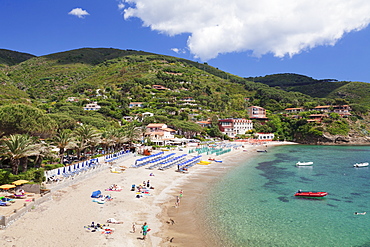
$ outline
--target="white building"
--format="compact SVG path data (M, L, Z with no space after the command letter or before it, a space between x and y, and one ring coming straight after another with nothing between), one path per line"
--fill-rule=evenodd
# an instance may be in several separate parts
M147 124L145 135L144 133L144 138L149 138L151 142L152 142L158 145L164 145L175 138L174 135L176 131L170 128L168 128L166 124L160 123L153 123L148 125Z
M95 111L100 109L102 107L96 103L98 102L92 102L94 103L86 104L86 106L82 108L85 110L91 110Z
M253 125L252 121L247 119L241 118L230 118L228 119L223 119L219 120L219 128L222 133L225 134L231 138L235 138L237 134L241 135L245 134L249 131L253 129Z

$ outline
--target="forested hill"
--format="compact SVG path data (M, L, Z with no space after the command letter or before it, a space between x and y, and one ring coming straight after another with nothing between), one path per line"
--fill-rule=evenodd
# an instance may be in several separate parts
M359 126L357 131L367 135L370 131L363 117L370 108L370 84L359 82L341 82L334 80L318 80L305 76L293 74L282 74L251 78L244 78L230 74L204 63L200 63L184 59L141 51L106 48L84 48L37 57L12 51L0 51L0 61L4 61L0 67L0 112L4 127L6 119L9 128L0 129L0 133L26 133L38 135L41 127L50 126L42 136L52 135L56 130L73 129L81 123L101 129L116 128L121 124L125 124L124 117L136 118L141 127L151 122L166 123L176 129L197 129L196 121L212 119L215 132L218 118L248 118L246 108L253 105L263 107L267 110L269 121L266 125L255 123L255 131L274 132L281 139L294 140L299 132L302 139L309 135L317 135L324 129L320 126L313 127L306 120L308 115L301 119L285 118L285 108L300 107L311 109L319 105L327 105L350 104L353 114L351 121ZM15 118L9 112L16 114L24 122L24 116L28 116L29 129L15 130ZM100 108L96 110L84 110L84 106L95 101ZM333 123L327 124L334 128L333 134L343 129L341 119L335 119L339 127L335 128ZM140 103L140 107L129 107L132 102ZM143 112L155 115L144 119ZM38 121L32 117L39 115L44 121Z
M305 104L334 104L339 98L351 104L355 104L370 108L370 84L358 82L340 82L333 79L318 80L310 77L291 73L270 75L262 77L244 78L224 72L205 63L201 63L179 58L141 51L106 48L83 48L38 57L28 54L5 50L0 50L0 61L10 66L0 67L0 81L3 86L0 91L0 103L31 101L35 104L51 102L65 102L67 97L80 97L92 98L97 90L113 96L106 101L115 101L108 104L112 108L119 105L125 114L129 113L127 106L130 101L145 101L153 108L164 107L163 101L170 102L172 98L177 100L183 97L192 97L203 108L226 117L243 116L242 112L246 105L259 105L273 112L280 111L288 107L299 107ZM153 92L152 85L162 85L172 92Z
M259 77L250 77L245 79L265 84L271 87L277 87L287 91L293 91L298 92L319 98L340 98L348 100L350 102L365 105L370 108L369 100L370 87L369 83L357 82L339 81L335 79L313 79L312 77L291 73L284 73L280 74L276 74Z
M29 54L20 52L12 51L4 49L0 49L0 66L3 65L9 65L7 66L15 65L22 62L34 57L36 56Z

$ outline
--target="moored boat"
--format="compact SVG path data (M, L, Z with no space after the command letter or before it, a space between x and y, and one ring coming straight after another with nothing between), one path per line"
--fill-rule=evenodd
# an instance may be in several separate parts
M313 162L300 162L300 161L296 163L296 166L309 166L313 165Z
M299 190L295 194L295 196L306 197L323 197L329 194L326 192L307 192Z
M369 163L367 162L363 162L365 163L357 163L352 166L356 167L365 167L369 166Z

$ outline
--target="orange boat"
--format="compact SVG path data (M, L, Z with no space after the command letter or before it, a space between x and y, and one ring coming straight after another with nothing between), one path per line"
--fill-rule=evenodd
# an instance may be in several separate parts
M300 190L295 193L295 196L306 197L323 197L329 194L326 192L305 192Z

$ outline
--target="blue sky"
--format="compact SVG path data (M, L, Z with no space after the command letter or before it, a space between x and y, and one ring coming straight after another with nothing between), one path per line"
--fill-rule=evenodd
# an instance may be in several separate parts
M85 47L100 48L132 49L179 57L205 63L241 77L262 76L277 73L295 73L309 76L318 79L336 79L340 80L370 82L370 29L367 25L370 21L370 0L328 0L324 1L312 0L229 0L227 5L221 0L67 0L60 1L43 0L0 0L0 48L29 53L38 56Z

